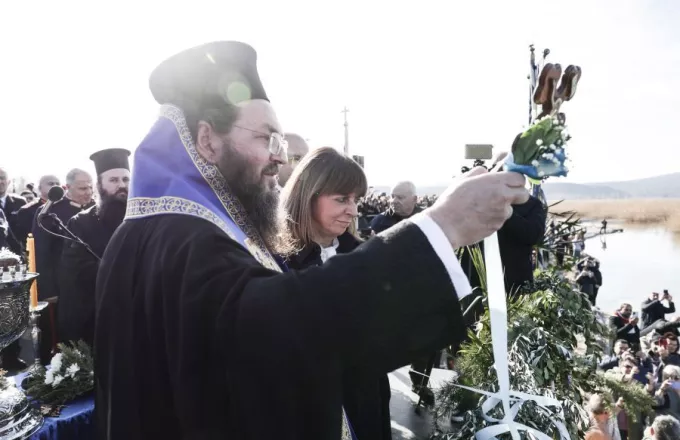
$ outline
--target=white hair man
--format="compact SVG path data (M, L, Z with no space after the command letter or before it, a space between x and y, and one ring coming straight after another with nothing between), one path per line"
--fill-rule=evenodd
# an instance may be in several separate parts
M388 229L393 226L402 221L421 211L417 204L417 194L415 184L409 181L401 181L392 188L390 204L390 208L386 211L373 218L370 225L372 232L376 234Z
M32 230L35 240L37 269L41 276L37 279L39 300L43 301L49 300L50 306L54 310L42 315L48 317L57 312L56 299L59 295L59 267L64 244L64 240L46 231L61 235L65 235L59 224L66 225L71 218L83 210L88 209L94 205L92 181L90 174L83 170L76 168L68 172L66 176L66 193L63 198L52 203L49 210L49 215L43 216L41 214L45 206L37 211L33 223ZM44 341L53 341L53 335L56 330L52 326L50 320L41 320L41 327ZM40 344L41 351L40 356L43 363L48 362L51 357L52 343Z
M680 422L675 417L668 415L662 415L656 417L648 431L648 436L645 437L645 440L675 440L680 439Z

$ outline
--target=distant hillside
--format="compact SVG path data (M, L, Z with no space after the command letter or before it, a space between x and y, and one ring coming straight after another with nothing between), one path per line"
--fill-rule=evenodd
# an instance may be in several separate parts
M561 199L607 199L630 198L680 198L680 172L642 179L626 181L581 184L565 183L545 183L544 188L547 197L552 200Z
M591 183L583 184L555 182L547 183L543 186L546 196L549 200L606 199L645 198L680 198L680 172L637 180L613 182ZM431 185L416 188L419 195L441 194L446 187L446 183L439 185ZM374 191L390 194L390 186L374 186Z
M570 200L577 199L610 199L629 198L631 197L627 192L616 189L610 185L563 183L546 183L543 187L546 197L550 200L557 200L566 199Z

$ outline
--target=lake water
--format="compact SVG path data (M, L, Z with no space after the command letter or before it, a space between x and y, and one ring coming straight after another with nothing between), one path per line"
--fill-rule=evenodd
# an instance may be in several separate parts
M630 303L635 311L640 312L640 303L654 291L661 293L666 288L675 299L680 313L680 241L678 237L662 229L648 229L628 228L624 225L609 224L608 228L623 228L625 232L606 236L606 249L604 249L599 237L587 240L585 252L600 260L603 283L598 295L597 304L603 311L611 313L623 303ZM590 227L589 232L596 232L598 227Z

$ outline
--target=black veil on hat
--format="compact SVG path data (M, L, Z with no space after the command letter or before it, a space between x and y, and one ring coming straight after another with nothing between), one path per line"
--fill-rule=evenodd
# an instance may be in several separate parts
M130 154L130 151L120 148L111 148L96 152L89 157L94 162L97 175L101 175L103 173L112 169L125 169L130 170L128 158Z
M244 43L233 41L220 41L205 44L183 51L169 58L156 67L150 76L149 85L155 100L160 104L174 104L181 108L186 105L199 105L212 102L236 104L245 101L255 99L269 100L262 85L257 69L257 54L252 47Z

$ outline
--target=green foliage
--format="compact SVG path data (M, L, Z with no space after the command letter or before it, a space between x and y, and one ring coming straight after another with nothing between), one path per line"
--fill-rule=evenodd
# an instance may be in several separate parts
M559 125L555 119L551 117L545 117L530 127L524 132L520 136L512 147L512 151L515 164L529 165L535 160L552 145L562 145L562 137L561 133L563 127Z
M623 381L621 375L613 374L610 372L604 373L599 371L595 380L598 384L598 388L606 390L611 402L615 402L619 397L623 397L623 402L624 408L629 416L634 422L638 420L640 414L643 417L653 414L652 405L657 404L652 397L641 384L635 383L631 383Z
M83 340L76 343L58 344L60 352L53 357L49 369L41 368L28 380L27 395L48 405L61 405L69 402L92 391L94 387L94 364L90 348Z
M590 393L602 392L623 398L631 417L646 413L651 406L651 399L640 385L621 381L597 372L597 366L603 355L603 345L608 344L612 336L611 329L574 282L564 276L563 268L551 268L537 272L534 283L508 299L508 349L511 389L533 395L553 397L562 403L560 408L541 408L531 401L524 403L515 420L519 423L532 427L554 438L561 438L551 419L562 421L573 438L582 438L590 423L584 408L584 400ZM456 427L455 432L447 433L437 429L431 439L463 439L474 438L474 434L489 424L482 416L479 406L486 396L458 388L457 384L468 386L491 392L497 392L497 377L494 371L489 311L488 307L474 330L469 332L469 339L461 346L456 363L460 377L439 390L435 412L438 419L444 419L454 411L463 410L465 419L462 427ZM558 231L579 228L578 221L568 216L568 224L555 225ZM502 406L498 405L489 415L502 419ZM479 274L484 274L483 265L478 265ZM511 438L509 434L498 438Z

